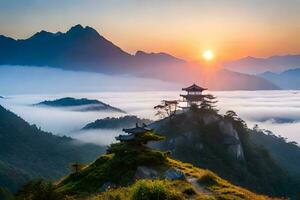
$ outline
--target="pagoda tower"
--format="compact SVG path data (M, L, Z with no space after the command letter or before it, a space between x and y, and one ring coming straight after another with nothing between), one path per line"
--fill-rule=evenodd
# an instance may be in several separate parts
M182 88L182 90L187 92L187 94L182 94L179 96L183 97L183 101L186 102L186 107L182 107L185 108L189 108L194 104L198 106L199 106L201 102L205 96L202 92L205 90L208 90L205 88L203 88L195 84L194 84L190 86L185 88Z
M145 134L147 132L151 132L154 130L149 128L144 124L142 125L144 126L138 126L140 125L136 124L136 127L127 129L123 129L123 132L127 133L127 135L120 135L116 137L115 138L121 142L133 142L138 140L138 136Z

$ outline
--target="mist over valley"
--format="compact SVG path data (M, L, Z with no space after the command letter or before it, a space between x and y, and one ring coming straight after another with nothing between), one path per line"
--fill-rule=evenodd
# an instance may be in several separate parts
M98 119L102 119L108 117L118 117L128 115L135 115L141 118L145 118L155 120L159 119L155 114L154 106L160 103L161 99L179 99L180 89L176 91L158 91L105 92L98 92L68 93L41 95L9 95L4 99L0 100L1 105L14 112L32 124L35 124L43 130L53 132L54 134L71 136L85 141L100 144L108 144L113 141L115 136L122 131L121 129L115 130L105 130L101 129L97 130L81 130L85 125ZM300 136L297 129L300 128L300 93L297 91L208 91L218 97L218 108L222 114L229 110L234 110L242 118L246 121L251 129L257 123L261 129L271 130L277 135L285 137L290 141L300 142ZM98 100L126 111L126 113L109 112L103 111L79 112L66 109L32 106L32 104L42 101L66 97L69 96L76 98L98 99Z

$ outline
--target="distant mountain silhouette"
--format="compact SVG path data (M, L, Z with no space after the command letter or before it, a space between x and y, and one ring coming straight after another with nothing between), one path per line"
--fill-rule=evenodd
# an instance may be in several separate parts
M170 62L170 61L182 63L186 63L186 61L175 57L171 55L162 52L160 53L148 53L141 51L137 51L135 55L135 58L143 61L154 62Z
M21 40L17 40L4 36L0 36L0 65L14 65L43 66L54 67L69 70L91 71L108 74L128 74L133 76L146 77L168 81L174 81L186 84L190 84L190 82L199 82L212 89L277 89L276 86L260 78L245 75L222 70L218 71L221 75L215 75L221 77L226 76L226 82L221 82L221 78L217 84L208 80L204 81L206 75L201 72L201 68L185 61L165 53L148 53L141 51L137 51L135 55L131 55L100 35L97 31L90 27L83 27L78 24L65 33L58 32L52 33L45 31L38 32L28 39ZM231 80L236 80L239 79L243 83L237 85L236 82L231 82Z
M44 31L38 32L28 39L22 40L16 40L2 36L0 39L0 45L4 48L0 48L0 64L30 65L37 66L46 66L57 67L65 69L93 71L106 72L123 71L121 67L122 63L130 63L132 56L125 52L97 33L97 31L89 27L83 27L80 25L76 25L65 33L52 33ZM109 68L103 67L109 64Z
M136 124L145 124L147 125L154 122L148 119L142 119L132 115L128 115L121 117L117 118L111 117L113 118L107 117L103 119L97 119L96 121L89 123L82 128L82 130L93 129L116 129L131 128L136 126Z
M37 104L34 104L34 106L46 106L64 108L70 108L71 110L84 112L87 111L108 111L115 112L126 113L126 112L118 108L109 105L97 100L92 99L80 98L82 99L77 99L70 97L66 97L64 98L58 99L50 101L43 101Z
M274 56L266 58L264 58L246 57L238 60L235 60L230 62L224 63L225 68L235 71L243 73L256 74L263 73L268 71L275 72L285 71L286 70L300 67L300 55L285 55L283 56Z
M299 80L300 74L300 68L296 68L298 69L293 69L287 70L283 72L279 73L274 73L269 71L264 73L258 75L270 81L284 89L300 89L300 78Z

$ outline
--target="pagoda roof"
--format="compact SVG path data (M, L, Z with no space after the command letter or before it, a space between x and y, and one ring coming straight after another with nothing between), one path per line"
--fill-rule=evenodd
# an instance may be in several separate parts
M182 88L182 90L187 91L201 91L201 92L205 90L207 90L207 88L204 88L199 86L195 84L194 84L190 86L185 88Z
M189 95L183 95L181 94L180 96L189 101L199 101L204 100L202 99L206 96L204 95L199 94L195 95L187 94Z
M138 124L136 124L136 127L127 129L123 129L123 131L129 134L137 134L144 133L150 131L154 130L152 129L151 129L145 126L147 125L143 124L143 127L138 126Z

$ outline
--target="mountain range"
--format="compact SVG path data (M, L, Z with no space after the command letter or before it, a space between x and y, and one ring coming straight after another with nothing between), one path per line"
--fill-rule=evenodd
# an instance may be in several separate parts
M199 65L193 64L165 53L147 53L142 51L138 51L133 55L126 52L99 34L97 31L90 27L84 27L80 25L76 25L65 33L58 32L52 33L45 31L41 31L26 39L15 39L4 36L0 36L0 65L13 65L49 67L59 68L67 70L73 70L96 72L107 74L121 75L123 74L142 77L148 77L168 81L173 81L188 84L192 82L196 82L205 86L211 89L226 90L243 89L241 90L279 89L276 85L260 77L220 69L209 75L203 71Z
M292 69L284 71L280 73L276 73L268 71L258 75L261 77L268 80L284 89L292 89L296 90L300 89L300 78L299 80L300 74L300 68L295 68L297 69Z
M291 69L299 68L300 66L300 55L283 55L281 56L273 56L265 58L247 57L237 60L230 61L223 64L223 66L227 69L238 72L250 74L257 74L264 73L268 71L273 72L280 72L285 71Z

